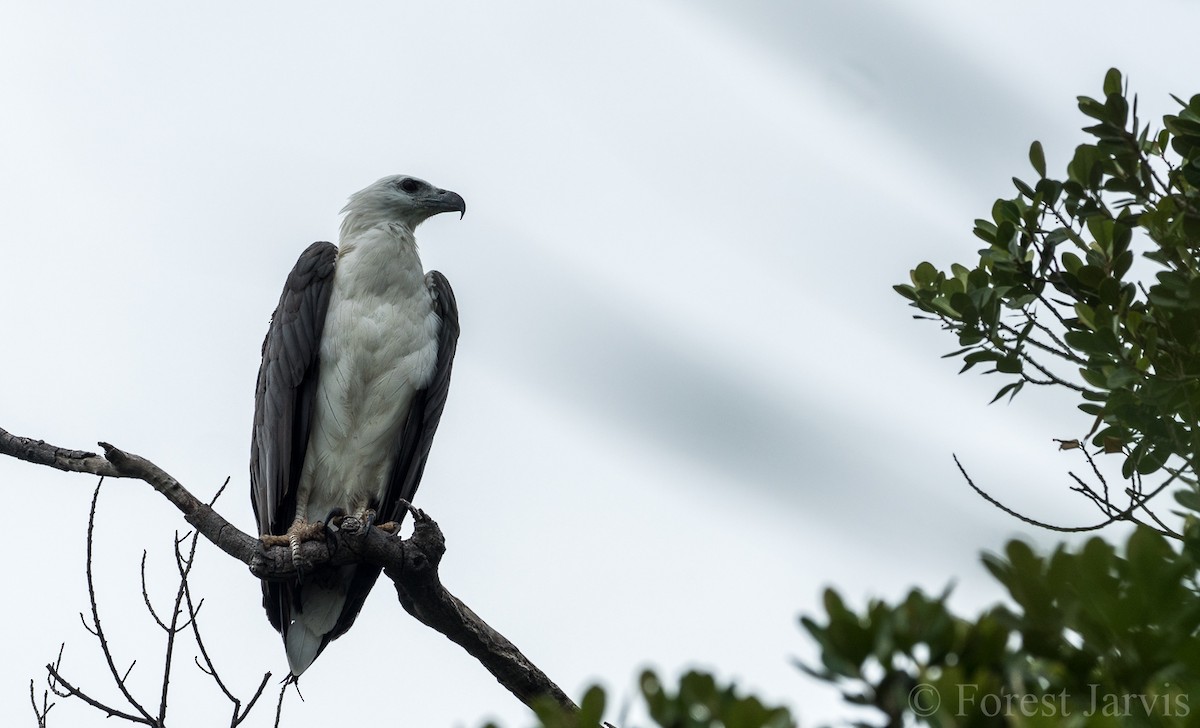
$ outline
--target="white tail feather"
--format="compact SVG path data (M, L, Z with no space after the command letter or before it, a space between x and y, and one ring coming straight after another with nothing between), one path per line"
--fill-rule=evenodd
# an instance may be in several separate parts
M353 571L352 566L341 580L330 589L312 584L303 586L300 601L300 608L286 632L285 647L291 674L300 676L318 656L325 635L333 631L347 598L346 594Z

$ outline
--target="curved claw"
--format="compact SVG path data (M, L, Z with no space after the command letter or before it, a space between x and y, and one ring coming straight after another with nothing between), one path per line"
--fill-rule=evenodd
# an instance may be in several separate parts
M399 505L407 510L411 514L415 521L427 521L429 518L424 511L414 506L408 501L404 500L400 500Z

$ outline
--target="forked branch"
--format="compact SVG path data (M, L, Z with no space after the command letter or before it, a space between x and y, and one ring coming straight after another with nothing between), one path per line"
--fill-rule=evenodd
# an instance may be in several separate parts
M402 539L348 517L339 527L335 550L322 540L301 543L301 558L313 568L361 563L378 564L394 583L400 603L410 615L454 641L484 665L511 694L530 707L539 698L549 698L572 711L578 708L564 692L507 640L443 587L437 572L445 547L444 535L434 521L412 506L415 531L410 539ZM101 442L104 454L68 449L17 436L0 428L0 454L66 471L141 480L152 486L178 508L189 525L223 551L247 565L254 576L267 580L291 580L297 575L291 552L287 546L265 547L259 539L245 534L151 461Z
M142 563L142 591L145 605L155 623L165 633L164 662L157 715L152 715L134 695L127 684L136 660L122 673L117 668L117 661L102 624L96 588L93 576L96 512L102 478L94 493L89 514L86 547L86 572L91 615L90 620L81 614L85 629L96 639L113 681L125 705L118 707L64 678L62 667L62 648L55 663L46 665L48 686L41 709L34 700L34 712L40 728L45 728L48 709L54 705L47 702L49 691L62 698L77 698L108 717L159 728L167 725L167 708L177 636L190 627L209 667L201 669L214 680L235 706L230 728L240 724L259 697L270 675L266 673L257 691L245 709L239 712L240 701L231 694L219 677L207 654L196 619L197 608L193 606L189 596L188 581L198 539L196 534L181 538L176 535L174 546L179 583L170 617L164 621L156 612L146 585L144 556ZM179 544L191 540L188 553L185 557ZM181 624L184 614L184 603L186 603L186 621Z

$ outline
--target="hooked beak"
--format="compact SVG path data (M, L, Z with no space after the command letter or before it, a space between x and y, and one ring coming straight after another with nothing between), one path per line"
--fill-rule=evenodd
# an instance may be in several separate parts
M466 208L465 201L459 194L452 191L440 189L436 189L432 191L427 199L423 201L431 211L431 215L447 212L456 211L460 212L460 220L464 217Z

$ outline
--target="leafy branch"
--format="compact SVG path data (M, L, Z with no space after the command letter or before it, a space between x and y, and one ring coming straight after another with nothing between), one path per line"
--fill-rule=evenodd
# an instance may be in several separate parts
M1016 197L996 200L989 219L976 220L974 234L986 244L973 267L955 263L946 272L925 261L910 272L910 281L894 288L927 318L931 318L956 337L958 348L946 357L962 357L963 373L983 363L1005 380L991 401L1014 397L1028 384L1069 390L1078 396L1078 408L1095 422L1087 436L1095 452L1121 456L1121 473L1133 502L1122 508L1107 500L1108 487L1081 486L1075 489L1101 506L1111 520L1130 520L1139 509L1161 533L1180 537L1149 509L1148 500L1171 484L1177 503L1200 512L1200 493L1196 487L1196 468L1200 453L1200 200L1200 95L1179 103L1179 113L1164 116L1159 130L1139 119L1137 97L1130 99L1119 70L1112 69L1105 75L1103 101L1080 95L1077 106L1092 122L1082 130L1093 139L1077 147L1062 179L1049 176L1041 143L1032 143L1028 158L1039 178L1032 184L1014 177ZM1165 485L1142 497L1141 478L1165 477ZM1090 453L1081 446L1094 474L1100 475Z

